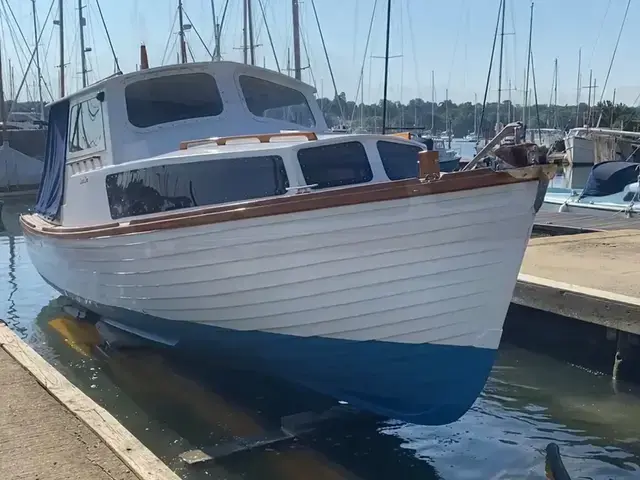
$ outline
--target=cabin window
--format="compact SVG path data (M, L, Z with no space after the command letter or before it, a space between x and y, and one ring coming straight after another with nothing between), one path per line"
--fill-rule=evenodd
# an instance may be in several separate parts
M103 150L105 145L102 103L94 97L83 102L73 105L70 110L69 119L69 132L68 153L71 154L88 150L96 151Z
M285 194L290 183L281 156L261 156L256 157L225 159L155 166L146 168L111 174L106 177L106 186L111 215L113 219L156 213L186 208L226 203Z
M297 157L307 185L317 184L317 188L328 188L369 182L374 178L364 146L359 142L347 142L302 149L298 151Z
M315 127L315 119L304 95L298 90L265 80L241 74L239 81L246 104L251 113L255 116L289 122L305 127Z
M386 141L377 141L377 147L385 172L390 180L400 180L410 178L416 178L418 174L418 152L422 151L421 147L413 145L409 145Z
M223 104L217 84L214 77L205 73L190 73L145 79L126 86L125 91L125 96L128 119L131 124L137 127L144 128L176 121L221 115L223 108Z

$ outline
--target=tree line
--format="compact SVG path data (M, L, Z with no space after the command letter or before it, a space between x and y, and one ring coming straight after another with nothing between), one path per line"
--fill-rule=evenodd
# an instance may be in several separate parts
M416 98L405 104L398 101L387 101L387 127L396 130L408 129L431 130L435 133L451 131L454 137L461 137L476 131L482 136L490 139L494 134L498 111L496 102L487 103L484 109L481 103L466 102L457 104L449 100L435 103ZM594 126L599 123L599 127L640 131L640 107L629 106L621 103L613 104L610 100L590 106L586 103L575 105L533 105L524 110L524 122L530 128L558 128L564 130L587 125ZM341 93L336 99L318 98L318 103L323 111L330 127L347 124L355 131L381 132L383 101L368 105L346 100L345 94ZM523 107L506 100L501 103L500 120L503 125L511 121L523 121Z

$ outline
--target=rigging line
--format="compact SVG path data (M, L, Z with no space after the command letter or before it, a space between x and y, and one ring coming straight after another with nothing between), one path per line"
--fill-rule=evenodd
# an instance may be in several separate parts
M614 49L609 66L603 87L601 92L601 96L599 102L601 107L599 116L598 121L596 127L599 127L603 114L602 103L611 71L615 58L621 37L628 14L629 8L630 8L631 0L628 0L623 19L618 35Z
M113 45L110 34L105 21L102 11L99 0L96 0L96 3L100 18L105 31L105 32L109 45L115 64L117 71L116 73L121 74L122 71L119 65L118 59Z
M497 39L501 16L501 12L503 4L503 0L499 0L499 6L493 41L491 54L490 59L488 72L483 100L483 104L480 118L479 127L481 132L484 119L486 107L487 98L489 90L491 74L493 63Z
M270 30L268 24L263 3L262 0L258 0L258 2L261 12L262 17L268 37L268 38L274 59L277 69L278 73L281 73L281 71L277 55ZM308 57L308 53L306 50L306 45L304 45L305 51ZM315 78L314 81L315 84Z
M38 36L36 42L36 46L40 42L42 35L47 24L54 5L56 0L52 0L47 14L44 22ZM23 78L16 94L14 98L19 98L20 93L25 83L26 79L26 73ZM32 53L30 60L27 66L26 71L28 71L35 57L36 50L35 47ZM12 102L11 108L7 115L9 115L12 113L13 109L17 102Z
M303 23L301 29L302 33L302 36L301 34L303 48L305 53L310 74L314 87L316 86L316 82L315 75L312 68L311 63L308 46L308 36L304 24Z
M165 47L161 61L161 65L164 65L165 60L167 55L170 44L174 34L173 33L174 28L178 14L178 10L176 9L174 13L174 17L171 25L169 34Z
M416 78L416 82L417 90L415 94L415 98L418 99L421 91L420 77L418 69L419 64L417 60L415 46L418 45L415 36L412 19L413 18L409 9L409 2L405 2L405 6L407 11L407 15L409 19L409 30L411 41L412 49L411 47L412 54L412 58L414 66L414 71Z
M55 31L53 27L50 32L50 36L44 53L44 59L48 58L49 51L51 47ZM48 84L45 80L45 87L50 96L53 101L54 98L52 93L49 88L49 84L52 84L50 73L50 69L46 68ZM57 7L55 13L55 18L58 18L60 16L58 14L59 10Z
M191 25L191 27L202 44L206 51L209 57L213 58L213 55L204 41L189 16L185 9L183 7L183 12L187 19ZM193 58L193 53L192 56Z
M185 42L190 55L191 55L192 61L193 62L195 63L196 62L195 57L192 50L191 46L189 42ZM191 23L191 20L188 21Z
M533 53L530 49L530 55L531 69L533 85L534 93L534 100L536 103L535 107L536 107L537 128L538 132L540 144L541 142L542 144L541 124L539 106L537 92L535 72L533 57Z
M18 66L20 70L19 73L25 78L29 70L25 70L20 56L20 52L25 58L27 57L22 50L22 46L20 44L20 51L18 48L19 43L15 33L14 29L6 12L7 12L4 0L0 3L4 12L4 19L7 27L15 50L18 55L17 56ZM30 89L27 83L27 98L30 102L32 99ZM8 51L5 47L5 51L8 58ZM15 99L19 98L16 94Z
M455 39L453 52L451 57L451 61L448 75L447 84L447 90L450 86L451 79L452 75L452 71L454 66L455 61L455 57L457 50L460 32L460 24L456 32L456 37ZM466 2L465 0L462 0L460 7L461 13Z
M590 69L592 62L592 60L599 42L602 32L604 29L605 20L606 20L611 4L611 0L608 0L608 2L601 24L590 56L587 68Z
M322 30L320 24L315 4L315 0L311 0L312 10L313 8L314 15L319 32L324 52L334 89L335 96L340 112L341 119L344 119L344 114L342 104L341 104L333 72L328 54L326 47Z
M17 29L21 36L22 40L27 47L28 49L28 45L29 45L17 19L14 13L10 3L7 1L3 1L4 5L5 3L16 25ZM24 54L24 50L22 53Z
M360 88L364 89L363 83L364 71L370 42L378 1L379 0L374 0L374 3L371 18L369 24L368 32L364 50L362 63L359 80L356 92L356 104L357 102L358 96L360 93ZM351 122L353 122L355 114L356 109L354 107L351 118Z
M220 40L222 37L223 29L225 25L225 21L227 12L228 10L229 0L226 0L220 22L219 32L218 36ZM219 45L218 48L218 53L221 59L221 45Z

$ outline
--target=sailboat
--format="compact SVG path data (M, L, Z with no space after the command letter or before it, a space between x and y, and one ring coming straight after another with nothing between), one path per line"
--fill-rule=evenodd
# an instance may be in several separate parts
M111 326L158 343L276 375L374 414L425 425L448 424L463 415L477 399L493 366L505 318L535 216L555 167L532 163L520 144L501 148L505 156L499 169L479 168L453 173L440 172L436 151L424 151L424 145L397 135L330 134L311 87L293 78L255 66L221 61L151 68L100 81L51 105L45 173L34 212L20 217L28 253L38 272L48 283ZM504 159L521 159L511 166Z

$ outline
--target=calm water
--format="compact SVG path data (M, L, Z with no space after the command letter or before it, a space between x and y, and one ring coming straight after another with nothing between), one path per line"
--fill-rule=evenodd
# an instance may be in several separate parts
M239 455L207 468L187 469L176 458L183 451L204 445L212 445L235 436L255 435L278 426L279 416L327 406L329 400L296 389L271 378L190 363L158 350L134 350L103 356L93 347L97 342L95 330L66 316L61 308L66 302L41 280L29 262L15 217L26 205L6 204L3 214L4 226L15 235L0 235L0 306L2 315L13 328L70 379L110 412L185 479L499 479L544 479L544 448L550 440L560 445L564 461L573 478L614 479L640 478L640 389L624 384L614 389L608 377L507 345L501 348L498 362L482 395L469 413L456 423L441 427L424 427L389 421L366 421L325 431L273 449Z

